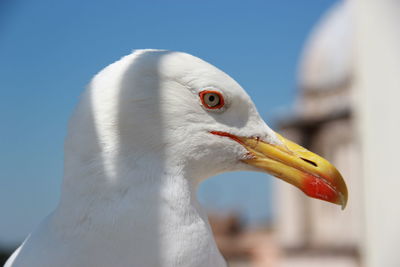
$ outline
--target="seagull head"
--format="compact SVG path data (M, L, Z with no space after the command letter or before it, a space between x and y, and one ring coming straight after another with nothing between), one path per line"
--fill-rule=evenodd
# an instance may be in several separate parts
M104 165L104 171L112 178L120 169L139 168L144 166L148 169L158 168L157 162L161 162L166 172L182 172L192 183L197 183L207 178L223 172L243 170L266 172L295 186L311 197L345 206L347 201L347 189L343 178L334 166L321 157L290 141L271 130L261 117L248 94L235 80L225 73L207 62L186 53L157 50L138 50L107 67L94 78L85 94L71 123L70 129L78 127L86 129L79 133L69 130L71 138L67 139L67 146L71 153L70 161L90 161L91 155L100 154ZM89 127L89 120L94 120L94 127ZM82 143L86 143L86 148L82 148ZM82 112L91 115L82 116Z

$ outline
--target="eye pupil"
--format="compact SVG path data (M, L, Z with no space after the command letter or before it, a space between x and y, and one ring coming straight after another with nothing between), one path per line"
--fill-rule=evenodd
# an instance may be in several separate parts
M218 94L216 93L210 92L205 95L205 102L208 107L213 108L219 105L220 103L220 98Z

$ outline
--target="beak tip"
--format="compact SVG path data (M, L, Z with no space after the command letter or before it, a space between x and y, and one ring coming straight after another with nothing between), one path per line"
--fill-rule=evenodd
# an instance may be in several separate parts
M339 192L339 205L341 205L341 210L344 210L346 208L347 204L348 197L347 194L342 194L344 193Z

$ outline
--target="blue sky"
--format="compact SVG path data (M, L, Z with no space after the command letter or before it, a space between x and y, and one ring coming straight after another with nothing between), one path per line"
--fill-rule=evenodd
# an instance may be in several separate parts
M291 105L296 93L296 70L303 44L313 26L324 11L333 4L334 0L300 1L277 0L251 1L177 1L102 1L5 0L0 2L0 87L2 99L0 107L0 213L0 246L11 246L21 241L57 204L62 176L63 152L63 142L68 118L82 91L93 75L107 65L138 48L160 48L187 52L204 59L222 69L236 79L249 93L266 121L272 123L277 110ZM215 211L228 210L242 213L247 220L258 221L270 217L273 209L271 184L273 179L258 173L229 173L207 181L200 190L199 197L208 208Z

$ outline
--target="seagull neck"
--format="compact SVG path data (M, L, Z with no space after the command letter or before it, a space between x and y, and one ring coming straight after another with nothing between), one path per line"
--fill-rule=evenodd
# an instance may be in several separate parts
M171 203L175 201L184 202L188 205L192 205L201 212L201 208L197 201L196 196L197 189L199 184L198 179L194 179L181 167L176 164L168 164L162 165L153 163L161 161L150 161L144 159L135 163L133 168L128 164L121 164L117 167L118 171L112 173L105 171L105 168L95 168L87 167L79 168L66 166L62 189L61 204L64 202L79 202L79 206L84 206L95 201L100 205L103 201L109 203L114 201L118 202L126 199L131 201L131 206L142 205L147 202L150 203L158 202L165 203ZM74 172L68 172L71 168Z
M78 190L73 191L64 190L62 200L54 215L57 228L72 239L78 239L82 236L90 235L95 244L109 244L108 238L112 237L113 243L119 243L118 247L129 248L130 253L134 252L134 256L143 258L148 257L142 266L158 266L154 261L154 255L159 255L159 262L167 262L166 266L177 266L176 261L185 262L184 266L226 266L215 244L207 217L196 198L197 183L192 183L181 168L161 168L154 166L148 170L139 169L131 170L126 177L117 177L119 181L108 185L106 192L91 192L86 188L86 194ZM155 254L149 256L148 251L154 251L157 250ZM197 259L192 257L198 255Z
M121 213L135 215L145 209L154 213L160 213L163 209L176 213L180 212L184 215L186 210L190 209L193 212L197 212L204 221L208 220L197 200L196 195L198 184L194 179L190 179L184 169L171 162L165 163L161 160L154 160L155 155L150 155L151 160L146 158L142 158L133 162L128 164L122 159L117 160L118 165L115 169L119 172L110 172L104 167L105 163L78 167L78 162L67 162L65 175L63 182L61 199L58 210L74 209L68 214L69 218L75 214L79 217L90 212L95 214L96 210L100 211L110 207L112 214Z

